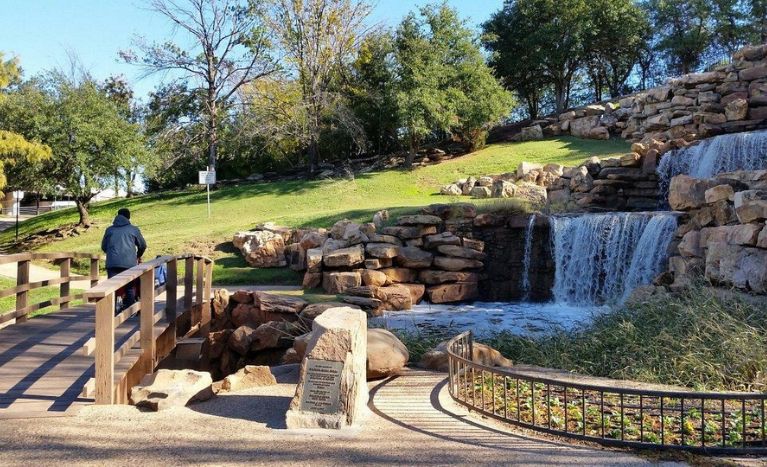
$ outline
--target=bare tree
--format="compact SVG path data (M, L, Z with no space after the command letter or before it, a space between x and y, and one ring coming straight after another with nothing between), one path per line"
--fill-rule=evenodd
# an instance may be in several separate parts
M146 74L167 73L176 79L196 83L197 87L190 87L190 92L204 95L205 130L208 147L209 166L215 170L217 160L218 128L223 115L229 110L236 99L238 90L244 85L273 74L278 70L278 64L271 54L271 44L269 35L262 21L263 13L255 0L149 0L150 8L166 17L174 26L173 36L180 32L184 41L171 39L162 43L148 43L144 38L137 38L134 45L139 53L132 51L121 52L121 56L126 62L140 64L146 69ZM178 43L186 44L190 39L194 46L185 48Z
M278 47L292 67L289 72L299 84L302 104L306 112L305 134L310 170L315 171L320 159L318 146L322 123L323 114L338 101L331 91L332 85L355 55L369 29L365 22L373 7L364 0L273 0L270 17L270 25L275 34Z

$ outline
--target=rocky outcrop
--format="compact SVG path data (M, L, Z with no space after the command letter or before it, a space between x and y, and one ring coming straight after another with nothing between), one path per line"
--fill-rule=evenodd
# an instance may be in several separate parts
M489 194L482 192L482 197L508 198L517 200L532 207L551 207L572 212L581 211L639 211L653 209L658 206L660 199L658 180L655 170L660 152L688 144L680 141L670 144L655 141L648 144L634 144L633 152L617 157L604 159L592 158L576 167L566 167L556 164L545 165L522 162L514 173L490 176L493 187ZM464 189L473 179L457 180L453 185ZM465 190L461 192L473 195L477 193Z
M711 71L684 75L670 80L664 85L605 103L594 104L570 110L558 115L532 122L531 127L523 128L516 140L541 139L546 136L569 134L583 138L606 139L613 135L636 141L648 141L653 140L668 141L681 138L690 141L725 133L734 133L767 127L767 61L767 44L745 47L733 55L731 62L717 67Z
M406 365L409 359L409 352L405 345L392 333L384 329L368 329L367 342L367 380L387 377L397 375Z
M156 411L177 407L182 407L193 401L200 401L208 399L213 396L212 387L212 379L209 373L190 370L169 370L163 369L145 376L139 385L132 387L130 395L131 403L136 406Z
M514 363L510 360L505 358L496 350L486 345L474 342L473 347L472 361L486 366L497 367L512 367ZM419 363L419 367L426 369L444 372L448 372L449 366L449 358L447 348L448 341L444 341L431 350L425 353Z
M678 242L675 255L669 259L669 268L675 278L671 287L684 287L702 278L716 285L732 287L758 294L767 294L767 198L767 170L760 171L725 173L711 179L701 180L685 176L677 176L672 179L669 196L672 207L686 213L677 232Z

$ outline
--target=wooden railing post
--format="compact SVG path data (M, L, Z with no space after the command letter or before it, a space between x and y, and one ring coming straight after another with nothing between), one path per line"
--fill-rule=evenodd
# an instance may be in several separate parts
M90 263L90 284L92 288L97 285L99 281L99 257L94 257L96 258L91 258Z
M95 350L95 403L101 405L112 405L115 400L114 385L115 359L114 354L115 350L114 315L115 297L113 292L97 301L95 315L96 315L95 334L96 343Z
M194 281L194 257L187 257L185 261L184 294L184 312L191 310L193 301L193 296L192 292Z
M203 305L204 289L205 267L204 259L201 258L196 260L196 283L195 290L196 294L193 318L192 325L199 324L202 326L203 320Z
M69 299L64 300L64 297L68 297L70 294L70 283L68 279L70 276L72 258L65 258L60 261L60 277L63 279L67 279L66 281L61 283L60 286L59 296L62 300L59 305L60 309L64 309L68 308L69 304Z
M207 337L210 330L211 314L211 299L212 275L213 265L204 260L201 260L200 264L205 272L205 280L203 296L202 311L200 330L200 337Z
M30 280L30 268L31 260L22 260L17 263L17 286L28 284ZM29 293L26 289L25 291L17 292L16 297L16 310L20 310L26 308L28 305L28 295ZM28 315L25 313L16 317L16 323L28 321Z
M178 291L178 280L177 259L173 258L167 263L166 286L166 317L169 323L169 327L171 331L169 335L173 338L172 347L175 347L176 332L177 332L176 328Z
M156 352L156 346L154 332L154 316L155 286L154 282L155 276L155 268L151 268L141 274L140 281L140 327L141 357L143 361L145 374L154 372Z

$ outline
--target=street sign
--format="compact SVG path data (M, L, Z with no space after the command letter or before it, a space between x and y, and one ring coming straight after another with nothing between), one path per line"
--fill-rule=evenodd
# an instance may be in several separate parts
M207 170L203 171L199 171L199 185L212 185L216 184L216 172L213 170Z

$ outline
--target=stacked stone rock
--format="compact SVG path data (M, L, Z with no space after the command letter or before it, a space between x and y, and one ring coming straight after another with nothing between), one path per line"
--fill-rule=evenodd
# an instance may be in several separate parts
M707 72L688 74L668 81L665 85L606 103L591 105L566 112L558 116L533 122L532 126L524 129L518 136L519 140L540 139L547 135L569 134L583 138L606 139L612 134L635 141L647 141L651 139L666 141L681 138L691 141L724 133L734 133L767 127L767 44L757 46L749 46L735 53L731 62Z
M682 175L673 178L670 186L669 201L671 208L686 213L677 233L679 240L675 255L669 259L670 276L664 279L669 282L673 281L672 287L684 287L703 277L715 284L733 287L759 294L767 294L767 210L767 171L741 171L719 175L711 179L697 179Z
M519 165L516 172L494 176L470 177L442 187L440 193L444 195L453 195L458 193L476 198L511 198L526 202L534 208L541 208L549 204L572 211L588 210L645 210L654 209L658 206L659 198L658 180L655 172L660 155L668 150L688 146L685 140L676 140L666 143L654 140L644 143L632 144L632 152L619 157L603 159L593 157L577 167L566 167L556 164L539 164L524 162Z
M448 232L443 218L430 213L398 217L395 225L378 229L372 224L359 224L346 220L337 222L330 230L321 248L307 250L307 270L304 282L305 287L322 286L327 293L341 294L343 302L358 305L374 316L386 310L407 310L426 296L433 304L469 300L476 297L478 273L482 268L484 243L460 237ZM477 215L474 208L464 206L462 212L472 218Z

